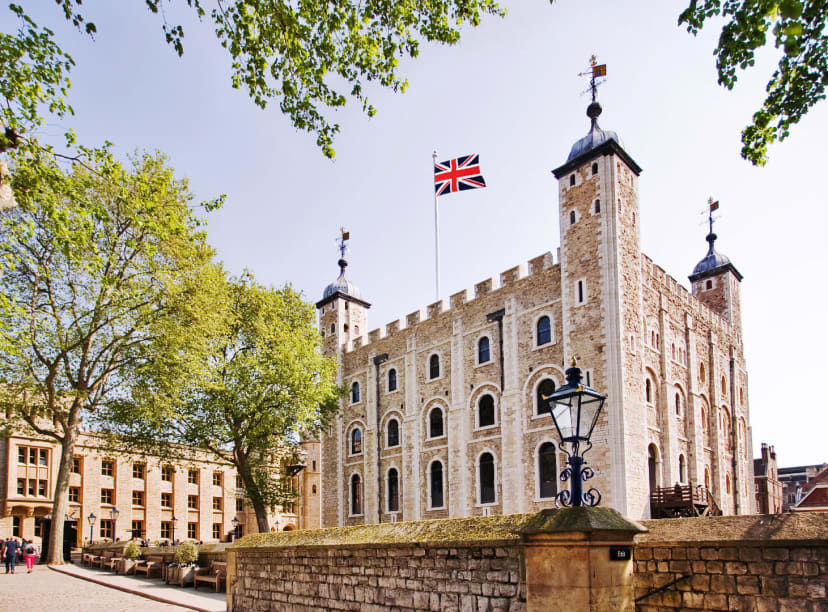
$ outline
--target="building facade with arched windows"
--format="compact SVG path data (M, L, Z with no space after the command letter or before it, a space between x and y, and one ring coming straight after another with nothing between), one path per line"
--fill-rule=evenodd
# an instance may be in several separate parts
M560 453L552 420L541 401L564 382L565 362L577 354L587 382L608 397L586 458L597 474L589 484L602 490L603 503L634 519L650 517L650 489L680 485L706 488L724 514L753 512L752 469L746 369L742 349L739 271L715 249L711 225L707 255L693 268L689 291L640 251L639 167L614 133L598 128L599 105L592 104L590 132L574 145L565 163L553 171L558 180L560 244L555 257L549 252L394 322L366 334L369 305L345 275L346 260L340 259L341 276L328 286L317 305L324 350L340 360L339 383L350 390L334 423L322 434L322 524L329 526L533 511L553 507L565 454Z

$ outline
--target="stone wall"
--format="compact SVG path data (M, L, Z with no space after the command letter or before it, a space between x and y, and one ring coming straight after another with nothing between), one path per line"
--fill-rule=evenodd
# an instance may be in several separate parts
M822 611L828 610L826 587L828 583L828 514L815 514L806 516L783 514L754 516L664 520L642 522L651 532L638 536L634 552L637 610L648 612L659 610L695 610ZM645 598L640 598L666 585L665 589Z

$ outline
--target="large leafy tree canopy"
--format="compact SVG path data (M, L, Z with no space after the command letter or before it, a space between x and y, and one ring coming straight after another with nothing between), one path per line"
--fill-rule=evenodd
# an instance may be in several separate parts
M398 71L400 57L417 57L421 40L452 45L458 43L462 24L478 25L484 14L505 15L494 0L341 0L334 2L319 0L183 0L202 19L212 21L217 38L232 58L232 87L246 89L255 103L263 108L274 98L296 128L316 134L318 145L327 157L334 157L333 140L340 126L329 118L329 112L345 105L349 98L356 100L370 117L376 110L366 98L366 84L373 83L403 92L408 82ZM44 104L58 114L72 111L65 99L72 59L55 43L53 31L38 27L17 4L11 7L22 25L16 34L3 33L0 42L0 92L7 101L2 120L14 131L0 141L0 149L10 146L26 127L40 123L38 104ZM83 17L82 0L55 0L65 17L86 34L95 34L97 27ZM163 20L164 37L180 56L184 51L184 28ZM151 11L164 15L163 0L144 0Z
M179 453L187 449L199 449L233 465L244 483L246 494L255 510L259 531L268 531L267 507L289 503L293 494L273 468L294 462L297 442L303 437L314 434L336 410L339 391L335 384L336 363L322 354L320 336L315 326L315 309L288 285L278 290L258 285L249 273L240 278L222 280L211 287L213 325L205 330L200 352L178 353L164 349L151 352L173 358L151 361L139 371L128 398L111 404L99 415L100 427L115 434L111 442L140 447L154 454ZM175 329L157 340L166 345Z
M109 402L121 397L133 382L133 373L148 361L161 360L157 338L168 335L165 349L185 355L202 335L200 314L194 310L212 271L212 252L188 203L192 198L185 182L177 180L161 155L143 154L127 165L117 162L107 149L83 151L87 164L77 164L66 174L45 151L34 150L44 158L30 161L31 149L18 149L12 153L12 173L19 206L0 213L0 290L7 299L0 304L0 400L12 418L3 424L13 430L25 429L54 440L61 446L61 457L55 482L55 516L63 516L67 509L67 494L74 446L84 422ZM61 562L63 521L56 522L50 536L50 562ZM174 335L167 334L170 319L187 323Z
M790 127L801 119L815 103L826 98L825 89L828 84L828 2L823 0L693 0L678 19L692 34L698 33L708 20L720 16L727 19L715 50L719 83L731 90L736 84L739 70L744 70L754 65L757 50L772 42L781 54L778 65L766 87L767 96L762 106L753 116L753 122L742 131L742 156L756 165L763 165L767 160L767 146L777 140L784 140L789 134Z

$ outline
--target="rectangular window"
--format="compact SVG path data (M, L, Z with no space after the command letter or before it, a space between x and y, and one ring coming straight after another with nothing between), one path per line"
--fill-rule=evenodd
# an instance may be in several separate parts
M132 504L135 506L144 506L144 491L134 490L132 493Z
M113 460L103 460L101 464L101 476L113 476L114 472Z
M101 489L101 504L106 504L113 505L114 493L113 489Z
M214 472L212 477L212 481L214 486L222 486L222 473L220 472Z
M28 463L33 465L37 463L37 449L35 448L29 448L29 458Z
M217 511L221 511L221 506L222 498L220 497L213 497L212 504L212 509Z
M161 506L165 508L170 508L172 505L172 493L161 493Z
M188 470L188 483L193 484L198 484L198 470L197 470L192 469Z
M132 520L131 523L131 536L134 538L144 538L144 524L142 520Z
M174 472L173 468L170 466L163 466L161 473L161 479L164 481L172 481Z
M27 492L29 497L34 497L36 493L36 482L38 482L34 479L29 479L28 482Z
M197 523L193 522L189 522L187 526L187 538L197 540L198 538Z
M164 539L170 539L172 531L172 525L170 521L161 521L160 537Z
M577 283L576 298L578 304L583 304L585 301L585 280L578 280Z
M72 472L72 473L79 474L81 473L81 461L80 457L73 457Z
M80 503L80 487L69 487L69 492L68 496L69 502Z
M45 497L47 497L47 482L44 480L39 480L38 483L38 496Z
M112 521L109 519L101 519L100 524L100 537L105 538L112 538Z
M222 539L221 538L221 530L222 532L221 526L222 528L221 523L213 523L212 526L212 538L218 540Z
M197 510L198 508L198 496L194 495L188 495L188 509L192 509Z
M244 488L244 485L242 477L240 475L236 475L236 489L240 489Z
M12 537L21 537L21 517L17 516L13 516L13 528Z
M18 463L21 463L26 464L27 450L25 447L18 447Z
M145 479L145 464L133 464L132 468L132 472L133 478L138 479Z
M43 466L47 466L48 464L48 449L39 449L39 465Z
M17 479L17 494L21 496L25 495L26 484L26 480L22 478Z
M37 520L35 520L34 527L34 536L37 537L42 537L42 525L41 521Z
M236 512L243 512L244 510L244 500L242 499L236 499L235 502L236 508Z

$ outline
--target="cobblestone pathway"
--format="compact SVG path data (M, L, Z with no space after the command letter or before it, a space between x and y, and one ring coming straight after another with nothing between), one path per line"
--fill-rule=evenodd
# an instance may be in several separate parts
M69 576L49 569L45 566L36 566L32 574L26 574L25 564L21 570L19 565L15 574L5 575L4 570L0 572L0 612L13 611L54 612L184 612L186 608L165 604Z

